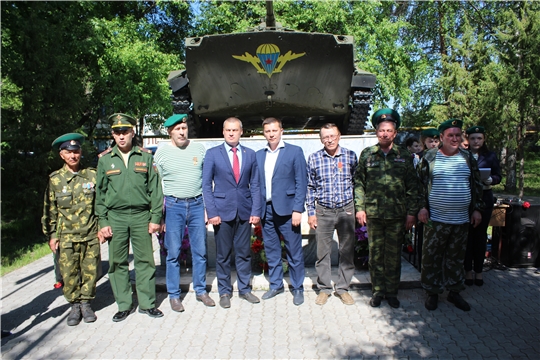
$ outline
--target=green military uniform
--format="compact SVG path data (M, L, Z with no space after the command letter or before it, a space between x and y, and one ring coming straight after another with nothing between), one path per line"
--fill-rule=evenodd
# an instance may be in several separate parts
M138 301L141 309L150 309L155 307L155 265L153 256L152 237L148 230L149 223L159 224L162 216L163 196L159 177L153 166L153 159L151 151L134 145L129 155L127 167L124 162L120 149L116 145L99 155L97 179L96 213L99 219L100 229L108 226L112 228L113 236L109 243L109 277L115 298L120 311L126 311L132 309L132 294L129 276L128 255L130 238L135 260L136 284ZM115 125L121 125L121 120Z
M71 172L65 164L61 169L50 174L48 185L44 198L44 208L42 220L43 233L50 239L59 239L59 261L60 271L64 281L63 293L66 299L71 303L88 302L95 297L97 276L97 268L100 256L100 246L97 236L98 224L94 212L94 206L96 175L96 170L92 168L82 168L76 173Z
M359 158L358 166L355 175L355 205L356 211L366 211L369 247L369 266L372 285L373 296L386 297L396 297L398 290L401 272L401 248L405 233L406 215L416 216L418 211L418 194L419 184L410 153L394 144L391 150L385 155L378 144L363 150ZM384 118L377 112L373 116L380 121L389 121ZM399 124L399 114L398 118L396 129Z

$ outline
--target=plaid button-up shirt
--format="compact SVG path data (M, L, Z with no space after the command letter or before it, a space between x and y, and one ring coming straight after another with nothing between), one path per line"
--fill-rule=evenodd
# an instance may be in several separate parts
M312 216L316 214L315 207L316 203L325 207L332 208L340 208L346 205L354 199L354 176L357 165L357 156L354 152L340 146L335 156L331 156L323 149L311 154L308 159L307 166L308 177L307 194L307 204L308 216Z

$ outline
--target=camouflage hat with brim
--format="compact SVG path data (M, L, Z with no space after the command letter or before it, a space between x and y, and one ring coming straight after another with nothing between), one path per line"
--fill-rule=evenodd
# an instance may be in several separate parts
M164 126L166 128L168 128L174 126L179 123L188 121L187 120L187 114L174 114L165 121Z
M475 126L471 127L466 130L466 134L470 135L471 134L478 133L485 134L485 128L481 126Z
M109 116L108 121L113 131L123 131L131 129L136 125L137 121L135 118L129 115L121 113L116 113Z
M422 137L426 137L437 138L440 136L440 133L438 129L434 128L430 128L422 130L421 135Z
M67 150L77 150L81 148L81 144L84 143L84 135L77 133L68 133L59 137L53 141L52 146L53 149L59 151L66 149Z
M386 108L385 109L381 109L374 113L371 120L373 126L376 127L382 122L385 121L390 121L395 123L396 127L396 129L398 129L400 125L400 116L398 112L392 109Z
M438 129L440 133L441 133L450 128L457 128L461 129L463 125L463 124L462 120L456 119L449 119L439 125Z

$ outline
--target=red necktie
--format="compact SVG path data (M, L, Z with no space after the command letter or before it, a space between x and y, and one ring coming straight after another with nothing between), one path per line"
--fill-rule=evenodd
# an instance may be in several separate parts
M232 148L233 154L233 172L235 179L237 183L239 182L240 174L240 168L239 159L237 153L237 148L235 147Z

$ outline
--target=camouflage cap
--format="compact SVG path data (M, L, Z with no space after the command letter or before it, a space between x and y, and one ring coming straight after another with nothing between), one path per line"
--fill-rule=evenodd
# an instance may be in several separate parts
M64 149L71 150L75 150L80 149L82 143L84 143L84 135L77 133L68 133L59 137L53 141L52 146L54 150L60 151Z
M461 120L453 118L448 120L447 120L439 125L438 129L440 133L441 133L450 128L454 128L453 127L461 129L463 125L463 124L462 120Z
M423 137L427 137L438 138L440 135L440 133L438 129L434 128L430 128L422 130L421 135Z
M174 114L165 121L164 126L166 128L172 127L173 126L181 122L186 122L187 120L187 114Z
M129 115L121 113L116 113L109 116L108 121L113 131L122 131L126 130L131 129L136 125L137 121L136 119Z
M396 127L396 129L398 129L400 125L400 116L398 112L394 110L389 108L384 108L386 109L381 109L374 113L371 120L373 126L376 127L380 123L384 121L390 121L395 123Z
M481 126L475 126L471 127L466 130L466 134L470 135L471 134L478 133L485 134L485 128Z

